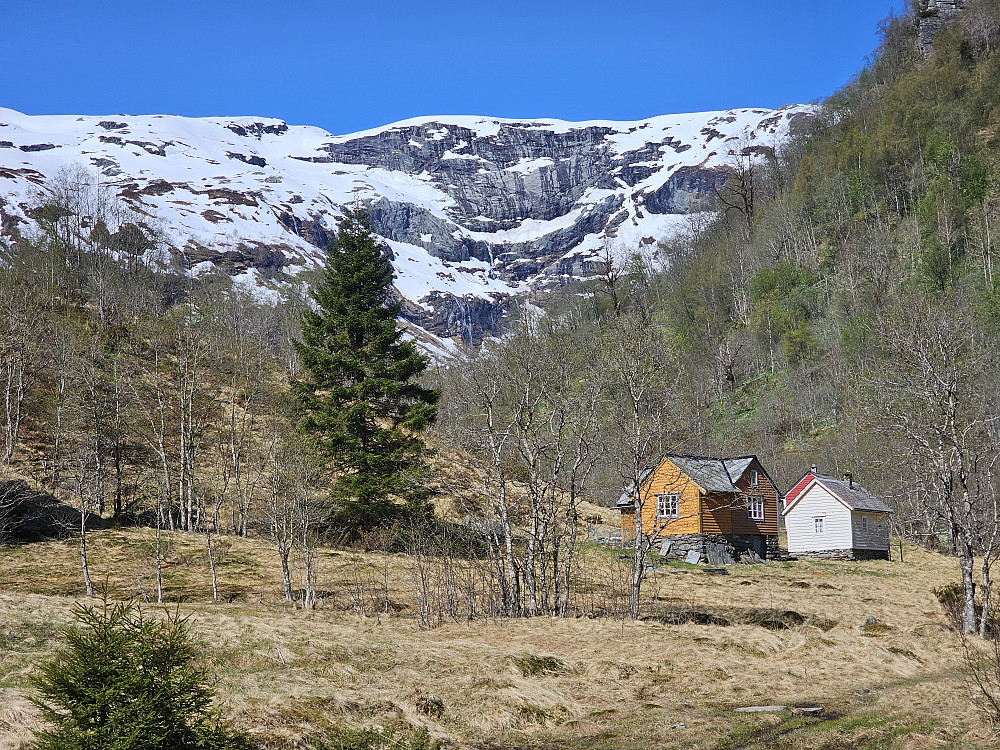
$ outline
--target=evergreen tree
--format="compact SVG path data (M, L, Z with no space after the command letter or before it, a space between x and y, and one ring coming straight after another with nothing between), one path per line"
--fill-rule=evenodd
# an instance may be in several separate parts
M69 646L42 667L33 680L40 694L36 701L51 728L38 733L35 750L225 750L249 747L244 738L224 728L212 706L212 692L207 683L207 674L195 664L197 655L183 620L172 617L165 622L147 619L129 603L109 604L106 599L102 606L79 606L75 614L82 627L68 629L65 634Z
M373 233L364 210L347 210L339 223L323 278L311 294L317 309L304 311L301 341L294 342L307 377L293 382L292 389L300 411L299 429L312 438L318 451L337 474L333 499L341 506L335 524L350 531L370 527L405 514L427 514L429 492L418 488L416 480L425 447L418 434L435 419L438 393L415 382L429 364L412 342L404 341L396 320L401 306L392 293L392 268L384 245Z

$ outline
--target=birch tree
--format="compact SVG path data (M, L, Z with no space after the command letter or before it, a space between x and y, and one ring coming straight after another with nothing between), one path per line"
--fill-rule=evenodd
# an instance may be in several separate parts
M991 523L996 525L994 471L999 444L995 436L1000 413L987 385L995 364L992 360L994 348L960 299L952 299L948 308L915 295L888 313L879 323L880 359L867 369L869 407L875 425L882 421L903 439L908 454L898 457L909 469L914 495L928 505L946 526L960 569L964 599L961 628L967 633L977 632L974 565L976 556L989 549L989 559L994 555L995 535L986 531ZM983 569L984 585L988 586L990 561Z
M680 374L679 365L671 343L648 315L640 311L622 319L622 323L610 329L604 341L607 398L605 404L602 434L613 469L632 501L634 528L630 598L630 618L639 618L641 589L646 573L646 560L656 540L659 529L649 530L643 527L644 510L656 502L644 480L650 468L663 455L674 436L669 433L678 413L671 410L671 399Z

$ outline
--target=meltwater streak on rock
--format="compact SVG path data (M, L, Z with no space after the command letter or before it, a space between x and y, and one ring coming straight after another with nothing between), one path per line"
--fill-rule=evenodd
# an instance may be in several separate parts
M301 268L321 262L342 207L358 200L369 207L374 226L390 247L405 320L434 335L476 342L494 329L518 297L591 272L602 243L629 253L683 227L686 215L714 209L716 189L725 181L733 155L748 148L765 155L811 118L813 107L792 105L778 110L750 109L656 117L638 122L523 120L468 117L419 118L352 135L334 136L320 129L259 118L186 118L173 116L33 117L0 108L0 198L6 239L35 229L27 209L44 195L47 183L64 168L81 164L134 208L158 221L194 273L213 265L245 283L273 286Z

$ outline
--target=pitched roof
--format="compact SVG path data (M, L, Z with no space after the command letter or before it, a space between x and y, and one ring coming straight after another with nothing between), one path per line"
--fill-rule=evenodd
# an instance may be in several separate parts
M893 512L889 506L870 492L855 482L850 484L846 481L834 477L810 473L800 479L788 493L785 507L783 513L788 511L813 481L823 486L851 510L889 513Z
M737 493L742 492L735 484L751 464L756 460L756 456L743 456L728 458L714 458L673 454L666 454L656 466L645 469L639 479L640 486L663 460L669 460L682 472L708 493ZM620 508L633 505L631 497L636 490L633 482L620 497L615 507Z
M735 462L739 459L722 459L691 456L669 455L665 456L683 472L707 492L738 493L739 489L735 486L733 477L728 470L727 462Z
M632 495L634 494L636 487L636 483L632 482L625 490L620 497L615 506L616 509L626 508L633 505ZM654 470L656 466L652 466L644 469L638 480L638 484L642 484L646 479Z
M844 480L816 474L816 479L848 506L852 510L892 513L892 509L881 500L855 482L850 485Z
M756 456L751 455L732 458L723 459L723 462L734 484L739 479L756 459Z
M784 503L786 507L792 504L795 499L816 476L811 472L806 472L788 491L784 497Z

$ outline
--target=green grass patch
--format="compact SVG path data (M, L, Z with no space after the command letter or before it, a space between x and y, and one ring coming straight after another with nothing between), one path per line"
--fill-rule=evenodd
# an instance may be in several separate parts
M528 653L518 656L512 657L512 661L524 677L527 677L548 674L559 674L566 671L566 666L563 661L553 656L540 656Z

